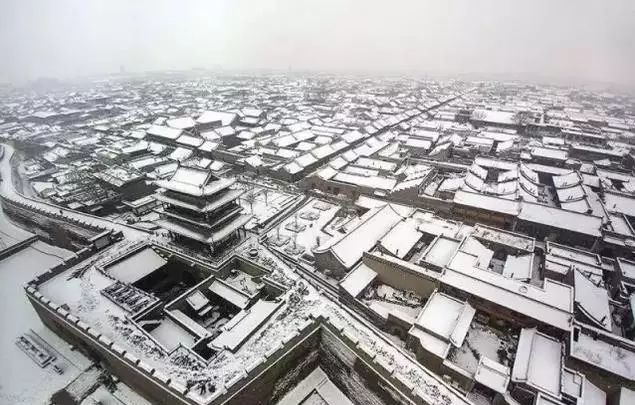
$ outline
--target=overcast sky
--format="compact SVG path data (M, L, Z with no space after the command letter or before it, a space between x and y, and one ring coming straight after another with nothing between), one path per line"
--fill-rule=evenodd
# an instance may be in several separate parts
M513 76L542 77L634 84L635 75L635 0L356 0L220 0L75 0L0 0L0 81L21 81L41 76L66 77L117 72L122 65L129 72L153 70L201 68L318 70L323 71L405 72L412 74L508 74Z

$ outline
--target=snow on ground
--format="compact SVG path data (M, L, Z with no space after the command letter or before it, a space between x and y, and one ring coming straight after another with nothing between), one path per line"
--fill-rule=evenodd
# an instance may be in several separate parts
M118 399L112 395L104 386L99 386L96 390L89 395L82 401L80 405L106 404L117 404Z
M468 372L475 373L478 365L480 356L484 356L496 362L500 362L498 352L500 348L508 349L512 344L509 340L496 334L492 329L477 323L473 323L463 344L460 348L456 348L452 350L449 356L449 360ZM511 366L509 359L502 362L505 366Z
M383 317L387 319L389 313L393 313L399 312L403 314L407 315L414 320L421 311L422 307L412 307L398 304L393 302L389 302L384 300L373 299L363 301L372 309Z
M80 371L89 366L89 361L79 353L70 351L68 345L43 325L28 300L22 287L27 282L49 268L61 262L60 257L67 257L71 253L38 241L29 247L11 256L0 262L0 305L3 309L0 313L0 363L8 372L3 372L0 381L0 403L15 404L41 404L46 403L51 394L64 386L79 375ZM42 369L14 344L15 338L31 330L51 346L59 360L57 364L66 370L61 376L54 372L51 366Z
M149 333L168 350L172 350L181 344L187 347L191 347L194 345L195 341L194 337L169 318L164 318L159 326Z
M423 300L415 294L411 292L405 292L394 288L385 284L380 284L367 290L366 294L362 299L365 304L386 319L389 313L400 313L409 317L414 321L423 308Z
M117 399L124 404L129 405L151 405L151 403L136 392L128 386L121 382L116 385L116 389L113 395Z
M309 252L315 246L323 244L332 237L322 230L333 218L340 208L338 205L323 202L315 199L311 199L275 229L271 230L268 234L269 238L274 241L278 238L278 231L281 239L289 238L288 244L293 244L294 239L296 244L303 247ZM312 217L316 214L320 216L314 220L305 219L302 217ZM315 207L315 203L327 205L319 205L320 208L327 208L323 210ZM302 228L301 232L294 232L291 229ZM298 227L294 226L297 219ZM281 246L280 250L287 246Z
M32 234L20 228L15 225L9 220L0 208L0 250L4 249L22 241L32 236Z
M243 212L254 216L246 225L246 229L251 229L260 224L265 222L283 210L299 196L278 190L271 189L267 187L249 185L242 183L235 183L237 188L246 188L247 190L243 196L239 199L239 203L243 208ZM252 203L249 203L250 193L254 195Z
M635 354L616 345L606 342L603 340L594 338L585 333L580 333L577 341L574 341L571 350L572 355L582 360L598 367L604 369L631 380L635 379Z
M82 276L68 279L70 273L81 265L59 275L39 286L39 291L58 305L67 304L71 313L79 317L79 319L97 329L105 336L120 344L129 351L145 359L154 366L167 372L172 371L166 361L166 352L136 327L125 319L126 312L99 292L112 284L113 280L105 276L93 267L89 268ZM131 344L134 340L138 344Z
M81 403L81 405L93 405L97 404L108 405L150 405L152 404L129 387L121 383L117 383L114 392L110 392L104 385L100 385L96 390L85 398Z
M251 296L257 292L262 286L262 283L256 281L260 277L254 277L242 272L238 272L234 275L230 274L224 281L234 287L238 290L243 292Z
M256 262L260 265L266 268L272 272L268 277L280 283L285 286L289 287L295 283L299 278L298 274L288 266L267 248L265 246L257 244L255 238L246 242L237 249L236 254L245 258ZM254 247L258 252L257 257L251 257L249 251Z

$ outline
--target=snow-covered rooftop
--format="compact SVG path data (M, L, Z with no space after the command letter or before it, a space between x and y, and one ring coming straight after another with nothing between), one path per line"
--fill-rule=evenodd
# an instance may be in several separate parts
M343 278L339 286L343 289L351 296L355 298L377 277L377 273L361 261L357 266Z
M374 209L365 214L360 224L348 233L338 238L333 239L323 246L314 249L314 253L321 253L329 251L340 261L345 268L351 268L356 262L360 260L364 252L368 251L381 238L393 227L402 220L402 216L398 213L388 204L382 207Z
M405 257L408 253L421 238L422 234L418 229L418 221L414 218L408 218L400 222L389 231L380 241L381 246L389 252L400 258Z
M165 259L150 248L144 248L134 254L106 267L105 271L117 279L131 284L147 276L167 263Z
M175 140L184 132L180 129L167 127L165 126L152 125L146 132L151 135L169 140Z
M542 288L505 277L492 271L483 271L477 267L478 257L459 250L439 279L449 285L502 306L526 315L530 317L563 330L569 330L571 325L573 310L573 287L545 278Z
M467 302L463 302L448 295L438 292L434 292L429 298L424 307L415 321L415 326L451 343L459 348L462 344L476 311Z
M156 183L159 187L173 191L200 197L205 196L210 196L231 186L235 181L235 179L227 178L217 178L213 176L209 170L183 166L179 166L172 176L169 180L158 180Z
M581 271L576 269L574 273L575 301L579 309L595 326L603 328L610 332L613 328L612 321L612 316L609 304L609 295L606 289L597 285L583 274Z
M558 340L549 336L539 332L535 329L528 329L526 328L521 330L515 359L512 371L512 381L519 383L525 383L539 390L556 397L560 396L561 389L562 357L563 346Z

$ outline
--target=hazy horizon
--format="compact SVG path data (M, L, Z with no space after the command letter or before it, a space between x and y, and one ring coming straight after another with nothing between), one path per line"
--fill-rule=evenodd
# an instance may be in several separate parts
M234 1L92 1L6 0L0 8L0 47L4 61L0 66L0 82L21 82L43 77L65 78L118 72L122 66L127 72L202 69L350 72L387 72L439 76L496 76L519 79L539 78L567 82L599 82L633 86L635 66L635 1L629 0L604 2L563 0L557 1L451 0L439 4L426 1L303 1L283 0L262 2Z

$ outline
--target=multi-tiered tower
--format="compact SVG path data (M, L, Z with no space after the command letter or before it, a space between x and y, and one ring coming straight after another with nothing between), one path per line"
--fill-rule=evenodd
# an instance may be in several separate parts
M179 166L173 175L169 180L160 180L155 183L160 188L155 197L161 204L161 208L157 210L161 217L155 223L168 231L174 239L179 239L191 245L196 244L208 246L212 252L220 251L224 245L238 237L245 224L249 221L250 215L241 214L242 209L237 201L244 191L230 188L236 179L216 177L208 170Z

